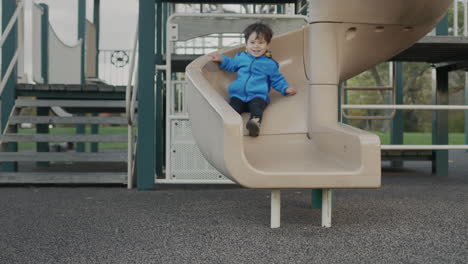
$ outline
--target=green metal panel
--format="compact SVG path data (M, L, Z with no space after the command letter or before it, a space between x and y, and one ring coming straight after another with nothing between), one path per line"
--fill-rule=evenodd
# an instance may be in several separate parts
M99 125L95 124L97 125L91 125L91 134L99 134ZM98 152L98 146L99 146L97 142L94 142L90 144L91 153L92 152ZM91 116L97 116L100 114L95 113Z
M49 10L48 5L44 4L40 4L43 10L43 13L41 17L41 73L43 81L44 84L48 84L48 47L49 15Z
M396 145L403 144L404 140L404 118L402 110L397 110L395 117L391 121L391 126L390 143ZM403 62L394 62L395 66L395 77L396 95L395 93L396 99L396 104L403 104L403 90L404 86L403 71ZM393 160L390 165L395 168L399 168L403 167L403 160Z
M338 99L337 97L338 105L338 115L337 117L339 122L342 121L342 115L341 98L343 92L345 96L346 95L346 91L342 91L342 87L343 85L341 82L338 86Z
M323 189L312 189L311 195L312 209L322 209L322 199ZM334 207L334 192L332 189L332 207Z
M165 161L165 113L164 100L162 92L163 88L163 73L159 71L156 75L156 102L155 106L156 110L155 114L156 118L155 126L156 132L155 146L156 156L156 174L162 177ZM156 35L155 42L156 40L155 63L158 65L163 64L163 56L162 56L166 49L165 40L166 33L167 13L168 12L167 3L156 3Z
M6 127L9 117L14 105L14 101L16 96L15 91L17 71L17 67L16 65L8 80L0 97L0 133L2 133ZM0 76L4 76L17 48L17 41L18 23L16 23L5 41L1 50L2 63ZM2 0L0 4L2 15L2 28L1 32L4 32L16 8L16 0ZM2 162L0 171L8 172L17 171L17 164L13 162ZM7 151L12 152L17 151L17 143L9 143L7 146ZM16 128L12 129L16 131Z
M79 152L84 152L86 151L85 144L82 142L77 142L76 145L76 151ZM86 126L84 125L77 125L76 128L76 134L85 134L86 132ZM82 114L78 114L78 116L85 116Z
M438 111L433 111L432 142L435 145L444 145L448 144L448 110L440 110ZM433 89L432 93L433 99L433 104L448 105L449 101L448 90L448 82L449 74L447 69L436 69L437 75L437 85ZM444 176L448 175L448 150L437 150L433 152L432 172L438 175Z
M47 142L39 142L37 143L36 144L36 151L39 152L49 152L49 143ZM39 134L48 134L49 132L49 128L48 124L37 124L36 127L36 132ZM38 107L37 110L37 116L48 116L49 114L49 108L47 107ZM35 163L39 166L48 166L51 164L48 162L43 162L42 161Z
M432 144L448 144L448 112L444 110L442 111L433 111L432 134ZM437 82L436 87L433 87L432 96L433 104L447 105L449 103L448 96L448 69L441 68L436 70ZM432 172L438 175L444 176L448 175L448 150L438 150L433 152ZM443 36L448 35L448 16L445 16L436 28L436 34Z
M41 18L41 75L44 84L48 84L48 52L49 18L49 9L48 5L42 3L40 5L43 11ZM49 142L37 142L36 145L36 152L49 152ZM49 134L49 128L47 124L36 124L36 132L40 133ZM49 108L37 108L37 116L49 116ZM51 162L36 162L37 166L49 166Z
M448 35L448 15L446 15L439 23L436 27L436 35L440 36L444 36Z
M100 78L99 77L99 53L100 33L100 0L94 0L93 17L93 22L95 26L96 32L96 54L95 63L96 77Z
M345 82L341 84L340 83L338 94L339 100L338 98L339 104L339 118L340 118L342 123L344 124L348 124L348 119L344 118L342 114L341 103L341 97L343 92L343 102L344 104L348 104L348 93L346 90L342 90L342 86L347 86L347 83Z
M138 74L138 100L139 104L138 127L137 164L137 186L139 190L148 190L154 188L155 162L155 92L154 86L155 66L155 20L155 1L139 0L139 27ZM158 0L157 3L162 2Z
M85 37L86 25L86 0L78 0L78 39L82 39L81 52L81 60L80 64L81 70L81 84L85 84L85 49L86 41ZM81 142L77 142L76 152L85 152L85 144ZM85 134L85 125L77 125L76 132L78 134Z
M78 39L82 39L81 52L81 83L82 85L85 81L85 49L86 41L85 37L86 25L86 0L78 0Z
M277 14L283 14L284 12L284 6L282 5L276 5L276 8Z
M162 34L162 54L165 54L166 50L166 26L170 10L169 3L163 3L162 15L163 17L162 23L163 22L161 30Z
M409 156L391 156L393 157L386 156L382 156L381 159L382 161L386 160L387 161L395 162L399 161L403 162L404 161L431 161L433 160L432 155L427 155Z
M315 209L321 209L322 207L322 189L312 189L311 192L311 196L312 208Z

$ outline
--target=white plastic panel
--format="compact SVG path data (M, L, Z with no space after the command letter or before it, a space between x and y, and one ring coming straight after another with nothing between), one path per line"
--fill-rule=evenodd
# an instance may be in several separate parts
M190 121L188 120L171 120L171 139L172 139L170 147L170 164L171 168L168 172L170 171L170 175L166 175L167 180L192 180L195 182L202 180L225 180L228 182L230 181L209 164L202 155L195 142L192 135Z
M49 66L49 84L81 84L81 44L82 40L80 40L74 45L68 45L61 41L49 23L49 46L48 50Z

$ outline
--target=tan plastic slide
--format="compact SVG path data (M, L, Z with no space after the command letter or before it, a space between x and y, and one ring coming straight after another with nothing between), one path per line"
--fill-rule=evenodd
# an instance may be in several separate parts
M248 115L239 116L229 105L227 87L236 78L236 74L223 71L207 56L203 56L192 62L187 68L189 113L194 137L203 155L213 166L230 179L246 187L275 189L284 188L370 188L379 187L381 182L380 142L377 136L338 122L338 84L378 63L383 62L410 46L432 29L445 13L452 0L310 0L309 25L302 29L284 34L273 39L270 46L274 58L280 65L280 70L291 85L299 91L295 96L284 97L272 89L271 102L264 113L260 136L256 138L248 137L245 125ZM223 55L233 56L245 47L221 51Z

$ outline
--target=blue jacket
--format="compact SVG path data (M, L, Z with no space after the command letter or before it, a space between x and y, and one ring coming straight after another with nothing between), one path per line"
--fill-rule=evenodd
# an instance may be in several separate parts
M230 72L237 72L237 79L228 86L230 98L235 97L245 102L247 102L258 97L263 99L268 103L270 100L268 95L271 87L278 91L283 95L287 95L285 91L289 86L287 82L280 72L278 63L273 59L264 55L259 57L255 57L246 52L240 52L233 58L223 56L223 61L219 67Z

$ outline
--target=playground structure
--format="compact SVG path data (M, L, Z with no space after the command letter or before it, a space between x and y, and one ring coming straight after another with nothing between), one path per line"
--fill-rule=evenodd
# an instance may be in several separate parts
M177 42L191 39L209 34L215 35L222 42L224 32L240 32L246 23L250 23L253 19L241 15L232 15L232 19L222 20L220 18L226 15L219 14L171 14L177 10L172 2L158 1L140 2L140 27L138 33L139 40L138 53L136 49L127 53L139 54L131 65L140 70L135 73L135 86L131 82L127 85L127 102L123 102L125 88L110 85L97 85L86 81L93 73L85 76L85 72L94 68L88 64L92 59L85 60L83 57L92 58L91 53L83 53L82 44L79 50L80 62L72 67L78 70L70 71L78 74L80 80L68 83L65 80L58 81L55 86L53 81L41 86L40 79L36 79L37 83L25 85L21 84L16 87L16 96L12 92L16 85L9 84L2 95L2 122L11 121L7 127L5 124L2 128L3 130L8 127L9 131L3 133L2 146L14 152L14 143L4 144L5 141L11 142L18 139L13 137L14 126L20 124L22 119L15 116L9 118L9 113L16 113L10 109L19 109L25 105L40 104L38 110L42 107L52 106L52 104L67 108L79 108L79 106L88 105L92 108L122 109L126 105L128 119L107 119L107 123L130 124L129 136L118 135L118 138L103 135L72 135L70 140L75 142L97 142L99 140L114 140L129 143L128 156L117 153L113 157L112 154L102 155L107 161L127 162L129 169L126 177L125 174L118 175L100 174L87 175L86 177L46 177L38 181L37 174L30 177L13 177L13 174L2 174L8 176L2 182L125 183L131 188L134 181L139 189L153 189L155 183L232 183L229 177L238 180L221 167L220 162L213 162L219 171L206 162L195 144L191 134L194 133L196 138L199 131L192 132L186 105L195 103L194 90L187 90L186 81L177 74L185 70L185 66L199 55L208 52L190 52L186 45L183 55L176 52L182 48ZM360 11L372 14L371 18L359 17L359 21L348 20L350 12L337 8L336 13L326 12L327 14L335 14L336 17L321 16L320 8L328 8L328 6L322 6L323 1L311 1L310 5L305 5L306 1L298 1L295 6L295 14L306 14L307 8L313 20L314 30L326 33L328 29L321 30L320 21L336 21L331 19L341 19L359 26L363 23L373 25L352 30L352 26L343 27L342 35L338 34L332 38L343 35L354 40L357 32L369 32L368 36L387 36L395 30L398 31L398 34L411 34L412 37L399 44L402 46L391 46L388 50L375 50L375 56L361 56L343 61L353 61L354 64L339 64L345 68L336 69L338 65L322 64L320 67L326 74L321 73L319 76L306 75L306 71L313 74L320 72L302 67L299 60L300 54L294 54L291 65L283 51L273 51L276 60L285 61L282 65L287 74L291 74L294 65L304 69L302 75L293 81L301 87L301 94L307 94L309 88L307 79L321 80L317 84L322 84L322 82L335 87L338 83L380 61L391 59L390 56L397 55L395 60L404 61L412 56L404 57L404 53L399 54L406 47L424 35L426 31L429 31L443 14L443 7L450 4L449 1L438 1L433 10L441 12L438 17L429 17L430 12L434 16L434 13L422 8L418 9L419 0L399 5L393 4L386 7L385 1L374 2L381 4L379 7L382 12L378 13L369 1L355 1L354 8L365 6L368 8ZM325 103L325 101L312 104L306 104L307 97L285 98L273 103L268 110L275 117L280 108L302 109L298 120L289 120L289 122L281 125L291 125L285 129L277 126L281 123L273 120L268 123L266 119L261 131L276 135L278 130L282 130L281 133L297 133L296 137L303 137L298 141L298 145L306 151L302 143L310 141L302 136L317 128L313 123L327 123L326 130L330 125L334 130L337 127L345 127L336 123L339 111L338 101L333 101L332 97L338 97L338 90L336 94L327 94L328 101L333 102L322 108L318 103ZM383 152L408 148L410 151L415 149L428 149L437 151L430 151L427 155L443 173L445 164L449 162L446 156L446 149L463 149L467 146L449 146L443 142L444 124L440 122L434 128L439 132L434 143L440 146L402 146L397 137L391 138L395 146L381 146ZM295 31L308 22L304 20L304 16L283 17L272 15L268 23L274 23L275 34L280 38L274 40L273 45L281 41L289 42L298 47L297 52L305 52L300 43L289 40L287 36L278 33ZM57 97L65 100L52 102L35 101L35 102L18 101L15 107L12 107L15 98L17 96L43 96L46 93L54 92L57 94L57 89L63 89L64 86L68 93L74 89L80 90L68 97ZM297 38L302 38L306 47L308 42L316 53L321 46L320 38L311 37L320 34L316 32L310 34L307 30L301 34L296 32ZM347 187L377 187L380 181L379 173L369 173L369 179L373 179L361 184ZM342 109L360 108L416 108L420 106L382 105L382 106L353 106L344 104ZM368 164L374 163L370 171L377 171L380 167L379 147L373 147L375 155L370 155ZM392 20L392 13L394 15L405 10L419 14L412 17L407 16L408 20L403 22ZM80 34L87 37L80 43L89 43L92 33L84 34L83 5L80 0ZM306 113L318 113L307 108L308 106L329 110L330 116L310 116L310 123ZM353 171L356 176L363 172L359 172L358 165L362 160L342 165L342 171ZM333 158L322 157L321 152L318 152L319 159L324 159L326 162L316 162L326 168L333 168L337 163ZM3 26L10 24L8 18L14 13L13 3L6 4ZM97 124L96 118L73 116L74 122L81 122L80 124ZM15 159L4 155L1 159L2 163L14 161L19 157L23 160L31 160L31 156L21 157L23 154L18 154ZM466 106L424 106L429 109L467 109ZM84 161L96 158L88 153L82 156L76 155L70 159ZM43 146L50 142L52 137L37 136L33 140L42 140L37 144ZM247 186L264 188L281 188L281 184L261 187L261 180L250 186L251 183L246 183ZM10 55L15 54L3 48L2 61L10 61ZM334 51L318 54L326 57L318 61L326 61L335 56ZM276 13L284 13L284 6L280 6L288 1L277 1ZM7 74L2 74L2 83L8 79L8 72L13 72L14 62L8 67ZM314 185L315 188L340 188L339 185ZM316 176L323 172L311 163L309 165L309 171L316 170ZM367 52L373 52L373 46L362 46L351 48L361 48ZM367 133L362 134L378 145L376 137ZM256 144L237 144L234 146L245 149ZM293 187L313 188L313 185L301 184L298 183ZM131 127L138 126L138 138L133 135ZM2 32L2 42L8 36L8 30ZM103 106L103 102L93 102L91 100L106 99L106 106ZM444 121L444 112L438 113L439 121ZM138 115L136 115L136 96L138 91ZM113 91L106 94L109 97L100 98L104 91ZM69 160L62 154L54 159ZM214 151L202 147L203 154ZM331 5L337 5L340 1L327 1ZM12 47L11 36L5 46ZM268 160L252 162L260 165L263 162L267 164ZM278 190L271 196L277 198L280 196ZM314 58L320 58L315 53L309 57L314 61ZM119 98L120 102L112 102L108 99ZM396 83L398 84L398 67L396 67ZM441 68L447 75L450 68ZM18 53L18 59L12 58L21 62L21 53ZM248 182L256 177L241 179ZM451 61L446 58L435 63ZM330 73L338 72L343 74L332 76ZM437 100L437 104L446 104L447 102ZM283 149L282 146L277 146L271 150ZM330 192L325 192L325 198L330 197ZM310 98L323 98L321 94ZM47 133L44 126L38 130L45 129L40 132ZM258 157L254 152L249 158ZM302 21L296 25L290 21ZM97 23L94 31L100 31ZM420 25L418 29L408 25ZM34 157L38 162L44 158ZM99 75L99 70L94 71L94 75ZM54 119L54 122L61 122L62 119ZM279 27L284 26L285 31L279 30ZM95 47L99 47L97 36ZM208 66L209 69L214 70L214 65ZM33 88L27 92L22 88ZM90 97L81 96L86 92ZM224 46L219 44L214 50ZM34 72L42 72L44 67ZM291 171L283 171L284 176ZM362 133L352 129L353 133ZM297 105L296 100L303 100ZM298 149L291 148L292 153ZM343 186L350 182L342 182ZM62 136L59 140L66 141ZM425 11L423 15L417 12ZM403 56L403 59L398 59L398 56ZM300 159L294 160L300 164ZM263 15L256 14L256 18ZM22 76L18 68L18 75ZM402 133L402 126L398 131ZM204 10L201 4L200 11ZM38 88L47 88L45 91ZM83 103L84 100L89 100L89 102ZM133 178L135 171L137 177ZM224 79L225 84L229 79ZM202 63L200 60L194 63ZM2 67L2 73L6 67ZM34 120L32 116L28 120ZM324 205L324 209L330 208ZM95 63L96 68L100 65ZM386 43L387 39L381 41ZM347 53L340 53L340 56ZM439 98L439 91L436 98ZM212 21L217 21L215 25ZM223 78L233 78L224 76ZM323 199L327 203L329 200ZM156 84L154 82L156 75Z
M259 138L249 138L242 131L248 117L244 114L244 121L229 107L225 87L235 79L235 74L228 74L217 69L208 56L201 57L188 66L187 75L189 82L189 106L194 136L204 156L220 171L236 182L247 187L276 189L283 188L368 188L380 186L380 144L377 136L341 124L338 120L338 85L343 81L393 56L408 47L432 29L442 17L451 1L423 1L400 2L374 1L363 6L369 10L348 10L361 4L362 0L339 5L339 1L316 1L309 3L309 27L274 38L270 47L285 76L301 95L285 99L273 95L262 124L262 130ZM330 190L325 190L322 225L330 226L331 199L326 199ZM232 57L244 48L226 50L223 54ZM272 207L279 207L278 194L272 194ZM279 219L278 211L272 209L272 219ZM279 220L274 220L271 227L279 227ZM422 11L425 5L431 6L429 10ZM414 15L424 11L424 15ZM368 16L361 15L366 13L373 14Z

